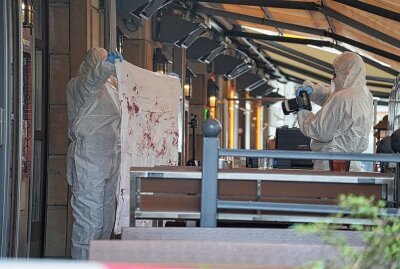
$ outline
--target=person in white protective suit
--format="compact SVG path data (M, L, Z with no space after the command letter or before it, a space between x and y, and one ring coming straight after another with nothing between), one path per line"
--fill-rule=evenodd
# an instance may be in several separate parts
M330 87L325 87L319 84L316 85L306 80L304 84L312 87L313 91L310 96L310 100L323 107L315 115L311 111L305 110L299 111L298 116L299 128L304 135L311 138L311 142L310 146L312 151L323 152L337 152L360 153L366 150L368 146L370 132L372 127L373 115L373 97L366 85L366 73L364 64L362 58L355 53L349 52L345 52L334 59L333 66L335 74ZM329 161L314 160L314 169L325 170L329 170ZM351 162L350 170L359 172L361 168L359 162Z
M67 162L67 178L72 191L71 203L74 220L72 234L72 246L71 253L73 259L87 259L89 241L95 239L109 239L114 225L116 201L116 193L119 175L120 155L120 121L121 117L118 93L118 86L116 78L112 76L115 72L114 64L117 60L122 61L122 56L116 52L108 52L101 48L94 48L89 50L79 69L77 76L71 79L67 85L68 133L71 142L68 149Z

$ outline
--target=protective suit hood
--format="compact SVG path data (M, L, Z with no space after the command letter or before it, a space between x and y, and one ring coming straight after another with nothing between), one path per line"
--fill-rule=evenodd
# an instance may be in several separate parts
M333 80L335 87L334 91L339 91L343 89L352 88L361 88L366 85L366 72L365 67L363 61L361 57L355 53L351 52L345 52L334 59L333 65L336 76Z
M78 75L81 76L87 74L92 69L101 61L107 57L107 52L105 49L101 48L92 48L88 50L88 51L85 58L81 64L78 71Z

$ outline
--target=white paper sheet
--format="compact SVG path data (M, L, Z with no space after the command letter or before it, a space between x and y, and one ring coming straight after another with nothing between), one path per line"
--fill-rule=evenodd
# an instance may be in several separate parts
M117 210L115 228L115 233L119 234L122 227L129 227L129 192L130 188L129 173L131 167L146 167L158 165L178 165L178 142L179 138L178 129L178 117L181 87L179 79L153 72L145 70L128 63L126 61L116 65L117 76L119 84L119 95L121 103L121 111L122 115L121 124L121 178L119 188L117 192L118 203Z

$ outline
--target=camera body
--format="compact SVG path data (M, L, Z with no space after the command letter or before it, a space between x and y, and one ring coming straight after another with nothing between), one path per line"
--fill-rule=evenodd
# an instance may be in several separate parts
M282 102L282 108L283 112L285 115L289 115L291 113L296 112L302 109L306 109L310 111L312 110L312 108L309 93L310 93L309 86L301 86L296 90L297 94L296 98L286 100Z

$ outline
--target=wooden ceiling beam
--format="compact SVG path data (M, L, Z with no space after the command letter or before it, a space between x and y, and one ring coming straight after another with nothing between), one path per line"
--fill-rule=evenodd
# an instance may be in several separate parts
M272 0L200 0L197 2L204 2L222 4L230 4L241 5L256 6L267 7L280 8L293 9L314 10L318 10L319 6L319 5L313 2L292 1Z
M400 13L385 9L380 7L356 0L332 0L334 1L357 9L383 17L383 18L390 19L395 21L400 22Z

